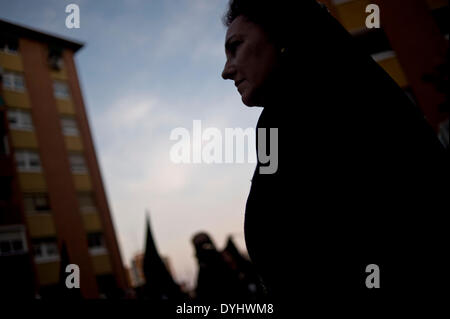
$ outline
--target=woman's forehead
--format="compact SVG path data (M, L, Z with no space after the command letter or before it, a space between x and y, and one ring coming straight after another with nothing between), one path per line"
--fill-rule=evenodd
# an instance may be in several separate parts
M252 22L245 17L243 16L238 16L238 17L234 19L232 23L229 26L226 33L226 41L230 40L233 36L244 36L254 31L254 29L258 26Z

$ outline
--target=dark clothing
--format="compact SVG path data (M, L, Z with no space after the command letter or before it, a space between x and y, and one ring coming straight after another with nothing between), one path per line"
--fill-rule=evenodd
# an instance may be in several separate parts
M233 301L234 300L241 301L240 296L240 283L239 279L225 261L222 256L221 253L215 250L211 250L203 259L199 264L199 271L197 280L196 295L196 301L199 303L216 303Z
M282 303L285 308L304 307L311 301L320 301L324 307L338 301L347 301L349 307L359 303L387 303L390 297L424 301L424 297L443 298L437 288L443 288L448 264L445 256L448 252L448 224L444 223L444 216L448 215L449 177L446 153L420 111L389 76L371 58L360 53L354 45L352 37L330 16L320 18L321 29L308 31L312 33L300 49L291 51L291 56L278 85L276 98L265 105L258 122L257 128L278 128L279 151L277 172L269 175L260 174L258 163L253 177L245 215L245 235L248 252L274 299ZM367 289L365 282L367 276L366 265L377 264L380 270L380 289Z

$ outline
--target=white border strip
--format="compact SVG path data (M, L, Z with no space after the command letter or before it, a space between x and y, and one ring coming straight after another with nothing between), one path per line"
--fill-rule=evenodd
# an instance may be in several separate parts
M385 51L373 54L370 56L377 62L382 61L396 56L395 52L391 50L387 50L389 51Z

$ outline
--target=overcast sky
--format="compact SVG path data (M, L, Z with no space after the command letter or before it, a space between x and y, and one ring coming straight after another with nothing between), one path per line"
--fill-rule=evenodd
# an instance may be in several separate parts
M223 45L226 30L221 21L228 0L173 0L81 1L44 0L40 1L0 0L0 18L86 43L76 55L76 63L105 187L119 242L124 263L128 265L133 255L143 249L145 238L145 209L150 210L153 234L161 254L169 257L177 280L188 280L191 285L197 271L193 248L189 240L196 231L207 231L212 235L218 248L223 248L227 234L232 234L240 248L244 249L243 226L245 205L255 164L175 164L170 161L169 150L176 143L168 138L175 127L185 127L192 133L193 120L201 120L203 128L216 127L224 134L225 127L254 128L261 109L244 107L232 82L222 80L220 76L225 60ZM79 4L81 18L80 29L67 29L65 7L71 3Z

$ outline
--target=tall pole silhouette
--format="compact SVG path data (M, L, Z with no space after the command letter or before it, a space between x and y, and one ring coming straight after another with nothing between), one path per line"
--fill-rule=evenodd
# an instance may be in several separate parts
M182 299L182 294L178 285L176 284L160 256L154 241L151 230L149 213L147 211L146 218L146 243L143 266L143 270L146 281L144 288L144 298L149 299L156 302L167 301L173 302Z

